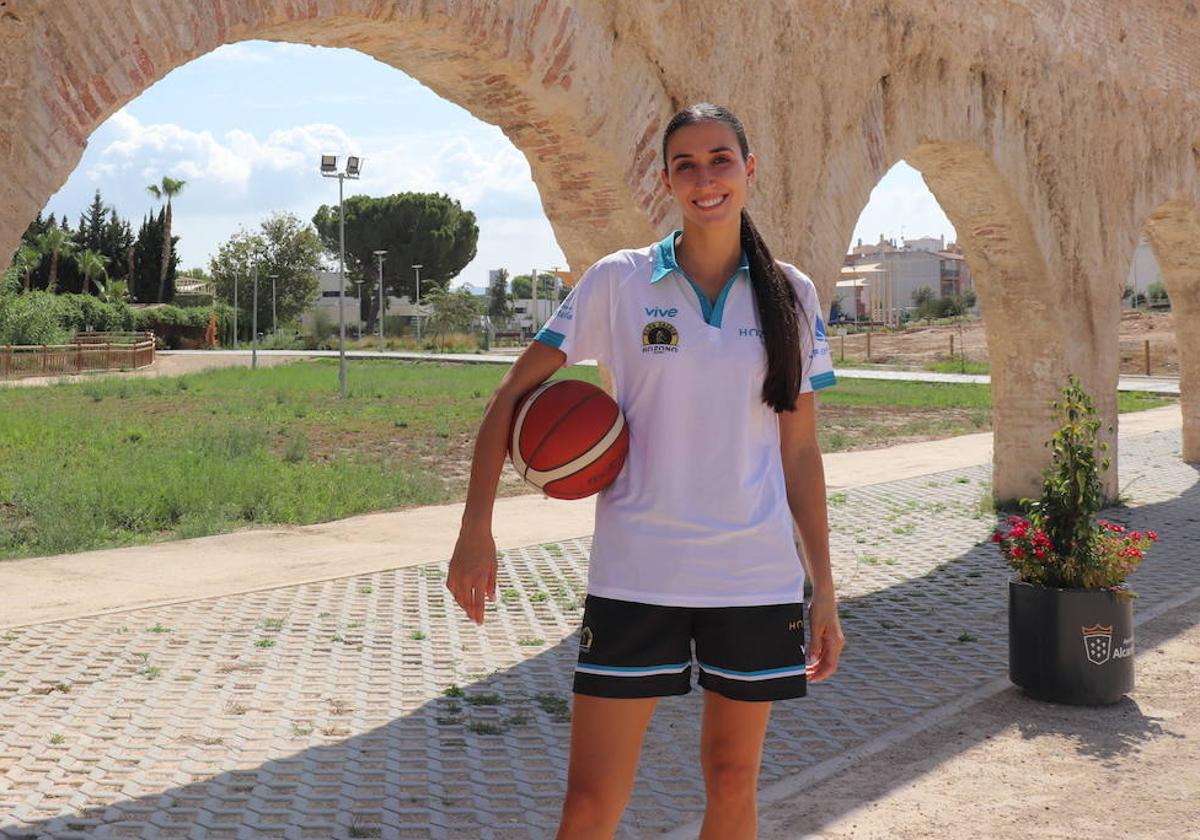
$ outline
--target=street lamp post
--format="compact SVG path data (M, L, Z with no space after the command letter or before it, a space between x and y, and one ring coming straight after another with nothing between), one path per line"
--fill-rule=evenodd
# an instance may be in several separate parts
M415 270L416 276L416 311L415 315L416 321L416 336L418 344L418 350L421 337L420 293L420 269L424 266L421 264L415 264L411 266Z
M379 345L379 352L384 353L384 307L385 301L383 285L383 263L388 250L382 249L373 252L377 259L378 267L379 304L378 317Z
M233 322L233 344L234 350L238 350L238 323L237 319L238 313L238 282L240 271L240 264L235 262L234 267Z
M278 279L278 275L273 273L267 276L270 278L272 285L272 333L273 337L277 336L277 321L276 298L276 280Z
M323 177L337 177L339 184L339 394L342 399L346 399L345 319L344 310L345 288L345 238L344 215L344 182L345 178L358 179L361 170L362 160L359 156L348 156L344 172L337 169L337 155L322 155L320 169Z
M258 282L258 263L255 259L252 269L253 277L252 330L252 369L256 369L257 365L257 339L258 335L257 326Z

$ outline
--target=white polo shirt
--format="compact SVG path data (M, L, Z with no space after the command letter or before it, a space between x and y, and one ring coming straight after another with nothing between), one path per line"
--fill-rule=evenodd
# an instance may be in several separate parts
M598 496L588 592L602 597L674 606L739 606L801 601L805 574L796 551L782 468L778 415L761 400L766 355L746 257L713 304L675 262L675 232L651 247L614 252L590 267L536 338L565 352L568 364L594 358L610 369L616 398L629 425L630 449L625 466L613 484ZM836 384L813 281L790 265L781 263L809 319L800 329L805 374L800 394Z

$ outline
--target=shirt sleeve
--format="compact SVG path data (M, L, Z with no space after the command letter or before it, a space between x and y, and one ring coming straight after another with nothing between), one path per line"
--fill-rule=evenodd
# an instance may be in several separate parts
M585 272L552 316L535 336L535 340L560 350L566 355L566 365L572 365L590 358L606 364L610 356L611 333L608 273L603 265L596 263Z
M802 356L804 375L799 393L805 393L831 387L837 383L826 335L826 328L820 303L814 283L807 276L793 268L789 273L808 322L800 324Z

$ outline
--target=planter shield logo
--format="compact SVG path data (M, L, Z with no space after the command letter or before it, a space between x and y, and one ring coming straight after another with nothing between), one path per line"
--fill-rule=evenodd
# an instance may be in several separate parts
M1091 627L1082 627L1082 637L1088 661L1096 665L1103 665L1110 659L1112 645L1112 625L1105 626L1097 624Z

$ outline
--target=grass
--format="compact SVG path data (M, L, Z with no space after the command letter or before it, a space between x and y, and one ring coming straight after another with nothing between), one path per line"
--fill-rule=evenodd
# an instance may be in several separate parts
M337 398L337 361L323 359L253 371L233 367L178 378L126 379L108 378L36 388L6 390L0 420L0 463L18 466L0 471L0 559L63 553L225 533L250 524L310 524L372 511L448 502L462 495L466 476L453 481L435 463L468 448L490 395L504 371L503 367L375 362L352 362L346 401ZM578 368L570 376L599 382L596 368Z
M0 560L81 551L226 533L248 525L310 525L368 512L462 500L474 433L504 367L382 361L351 361L346 401L337 398L337 360L320 359L258 370L227 368L176 378L136 379L107 378L35 388L6 389L0 422L0 542ZM991 428L991 393L988 386L844 379L819 395L829 424L821 430L821 446L827 453L876 445L888 435L947 436ZM1156 407L1173 401L1139 393L1120 394L1121 412ZM556 374L598 383L598 369L583 366ZM552 556L561 556L562 546L550 542L543 547ZM511 604L520 594L510 590L502 600ZM877 421L894 415L885 430Z

